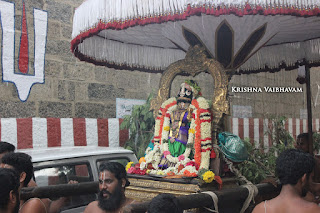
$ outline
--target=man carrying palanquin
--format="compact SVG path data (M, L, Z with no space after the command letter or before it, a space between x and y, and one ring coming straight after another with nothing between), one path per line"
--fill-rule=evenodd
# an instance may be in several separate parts
M125 196L125 187L129 186L130 182L128 181L125 169L120 163L116 162L103 162L99 168L99 189L98 200L90 203L85 210L84 213L112 213L122 213L127 205L134 203L134 200L130 199Z
M0 168L0 190L1 188L0 195L0 213L18 213L19 211L20 200L19 197L19 189L20 185L19 176L14 170L6 168Z
M282 152L279 156L276 161L276 172L282 185L281 191L279 195L271 200L265 201L259 204L254 208L253 213L279 213L277 212L286 213L316 213L320 212L320 207L316 204L312 202L307 201L303 198L310 189L312 180L313 171L315 164L313 156L300 150L293 149L289 149Z
M3 156L1 161L0 168L7 168L15 170L18 174L20 178L19 179L20 183L19 190L20 191L22 187L27 187L30 181L33 176L33 166L31 156L25 153L15 153L11 152L9 153L8 153ZM47 209L46 206L41 199L37 198L32 198L28 200L20 200L20 208L19 212L22 213L47 213Z
M320 203L319 194L320 196L320 183L319 174L314 178L315 179L314 182L311 183L312 185L304 198L309 201L315 202L316 203ZM296 147L297 149L301 150L306 153L310 152L309 151L309 134L307 133L302 133L297 136ZM320 170L320 159L318 158L314 158L315 160L315 172L318 173L319 173Z

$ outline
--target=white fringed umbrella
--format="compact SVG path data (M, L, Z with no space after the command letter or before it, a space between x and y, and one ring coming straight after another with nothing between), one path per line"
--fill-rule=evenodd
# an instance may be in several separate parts
M272 70L276 71L282 68L295 68L297 64L308 63L310 67L317 65L320 61L320 9L320 0L231 0L225 1L215 0L91 0L85 0L75 11L73 25L71 48L75 56L82 60L99 65L111 66L117 68L145 70L153 72L159 72L163 70L170 64L185 57L188 46L200 43L205 46L210 56L216 59L227 68L243 73L248 73L253 70Z

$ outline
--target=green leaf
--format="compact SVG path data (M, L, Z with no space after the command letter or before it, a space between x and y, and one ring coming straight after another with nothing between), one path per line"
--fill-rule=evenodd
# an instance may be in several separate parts
M136 126L135 122L134 122L132 123L131 123L130 127L130 131L133 133L135 133L137 129Z
M140 128L141 130L145 130L146 129L146 125L145 122L142 121L140 124Z

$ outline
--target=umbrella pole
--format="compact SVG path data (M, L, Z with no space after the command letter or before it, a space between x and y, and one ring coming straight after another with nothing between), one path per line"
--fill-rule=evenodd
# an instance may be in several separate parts
M309 153L313 155L313 142L312 125L312 115L311 98L311 91L310 84L311 86L310 77L310 69L306 64L305 68L306 74L306 80L307 98L307 105L308 123L308 128L309 146Z

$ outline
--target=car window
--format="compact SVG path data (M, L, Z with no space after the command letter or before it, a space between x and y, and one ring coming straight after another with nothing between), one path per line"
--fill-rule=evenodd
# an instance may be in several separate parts
M121 157L117 158L108 158L98 159L97 162L97 168L99 169L100 164L103 162L116 162L120 163L125 167L130 160L129 158L125 157Z
M62 164L58 165L54 165L47 167L36 168L34 174L36 182L38 186L46 186L51 185L66 184L71 180L75 180L79 182L79 183L84 182L88 182L93 181L93 177L89 163L86 162L82 163L80 162L78 163ZM72 196L68 205L66 205L63 209L75 208L76 207L86 205L96 199L96 194L89 194L87 195Z

